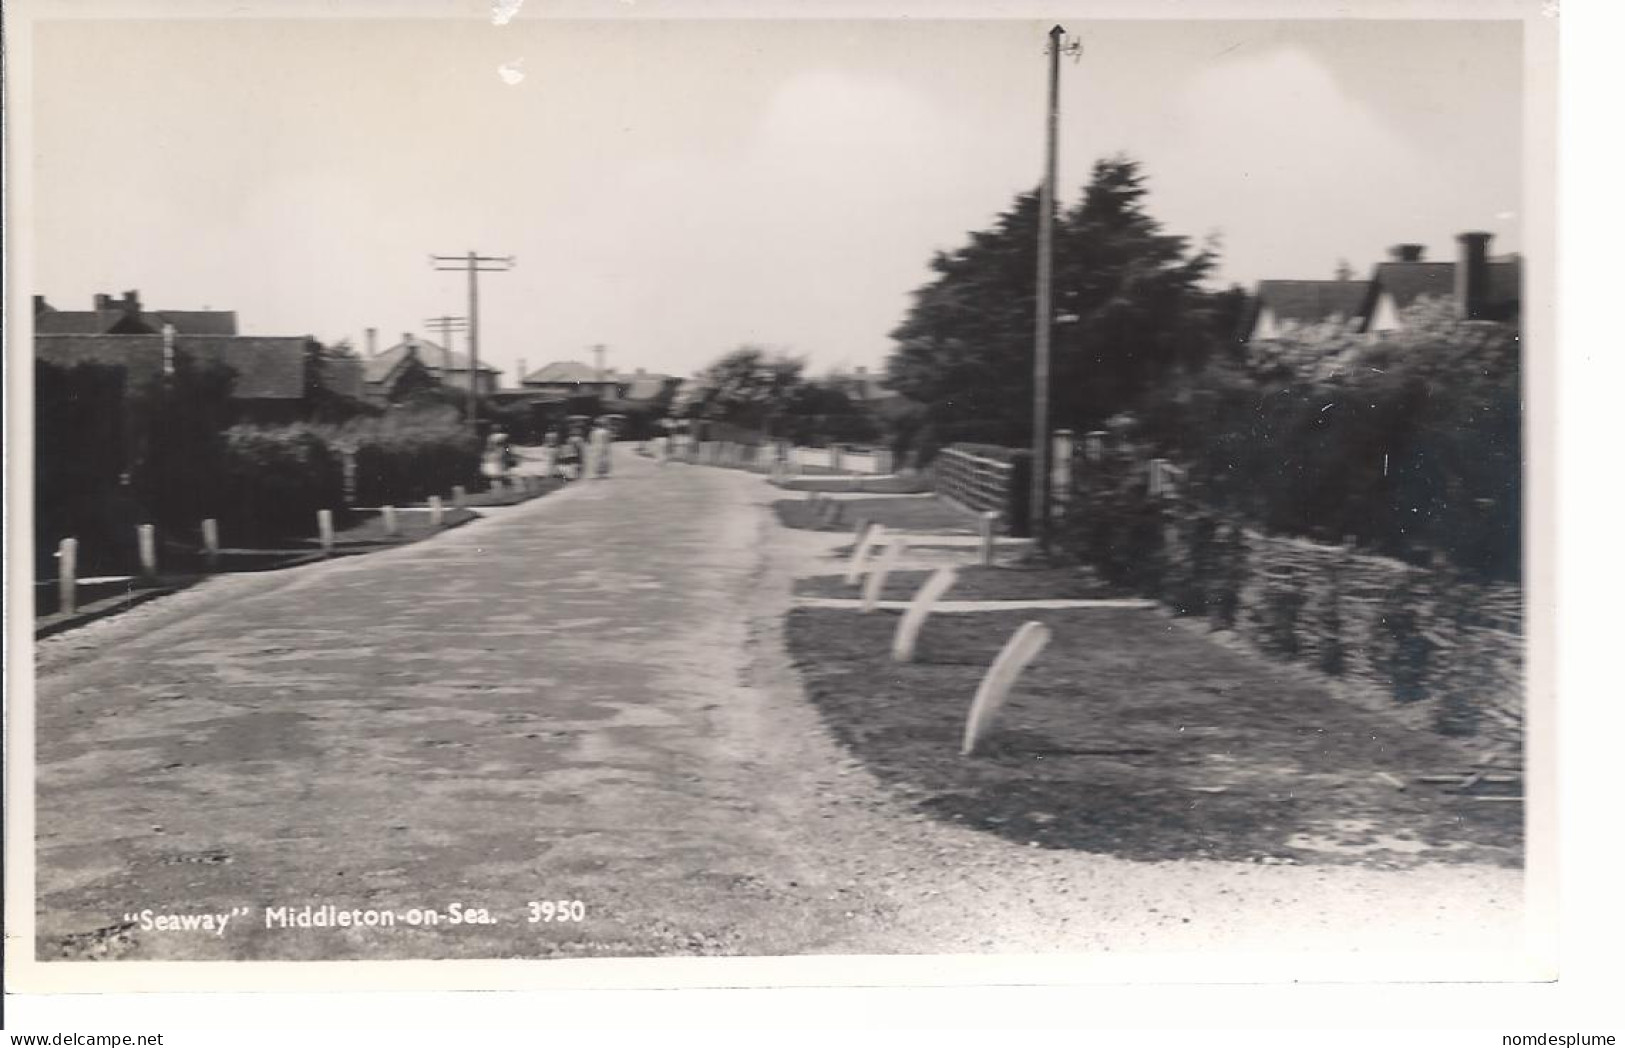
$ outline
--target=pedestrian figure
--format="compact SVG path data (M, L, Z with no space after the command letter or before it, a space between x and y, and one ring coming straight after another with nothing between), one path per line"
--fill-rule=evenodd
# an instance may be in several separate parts
M592 476L596 479L607 477L610 473L611 461L611 431L601 417L595 423L589 438L591 453Z
M559 466L560 448L557 433L549 431L544 437L542 453L542 476L549 479L559 475Z
M509 473L512 467L511 450L508 445L508 435L499 429L489 435L482 458L481 471L493 489L507 490L509 484Z

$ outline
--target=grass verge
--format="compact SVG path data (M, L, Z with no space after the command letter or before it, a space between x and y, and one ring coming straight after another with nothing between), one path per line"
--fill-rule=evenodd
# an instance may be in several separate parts
M1101 581L1085 568L1036 568L969 565L960 567L955 585L944 595L943 600L1111 599L1135 596L1127 590ZM822 597L857 597L860 587L847 584L842 575L797 579L794 591L797 596ZM889 573L879 599L886 600L911 600L933 572L922 570L906 570Z
M889 651L897 614L802 608L788 614L787 644L812 700L841 742L880 778L899 789L924 812L1038 847L1076 849L1147 861L1189 859L1410 866L1425 862L1478 862L1517 867L1522 855L1522 804L1447 793L1418 777L1463 771L1476 756L1458 741L1411 729L1252 657L1204 642L1150 610L1102 609L933 616L923 632L916 663L894 664ZM1024 676L979 756L959 756L964 717L982 675L1009 635L1030 618L1049 624L1054 638Z
M839 502L839 515L830 521L823 505L805 500L779 500L772 504L777 517L784 526L801 530L853 532L857 521L863 519L886 526L889 530L919 533L968 535L976 533L975 520L964 511L936 499L902 498L875 498Z

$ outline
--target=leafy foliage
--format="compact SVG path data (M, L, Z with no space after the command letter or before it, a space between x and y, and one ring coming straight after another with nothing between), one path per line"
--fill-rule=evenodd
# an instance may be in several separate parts
M1192 251L1187 238L1166 234L1144 208L1148 191L1138 163L1120 156L1098 162L1080 201L1057 219L1054 242L1055 308L1061 322L1052 331L1052 420L1057 427L1091 428L1130 405L1170 373L1199 367L1233 330L1241 302L1235 292L1216 296L1199 288L1217 261L1211 247ZM1035 291L1039 209L1037 193L1022 193L991 229L972 233L966 246L931 259L935 280L916 291L909 314L892 335L898 345L888 364L891 387L928 407L934 447L966 439L1021 445L1030 439Z

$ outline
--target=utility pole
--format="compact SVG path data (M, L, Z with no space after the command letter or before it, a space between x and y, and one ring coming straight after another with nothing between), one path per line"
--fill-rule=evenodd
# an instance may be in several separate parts
M1057 24L1049 32L1049 57L1045 168L1040 194L1035 325L1033 440L1030 517L1035 544L1040 553L1047 553L1050 545L1050 455L1049 410L1051 341L1053 324L1053 239L1059 99L1059 60L1063 49L1076 54L1076 45L1065 45L1065 29Z
M466 318L450 316L428 318L425 323L428 329L439 333L443 350L443 373L448 382L453 372L453 333L468 330Z
M436 270L467 272L469 303L467 318L469 340L469 401L468 416L470 428L478 432L478 353L479 349L478 304L478 273L483 272L501 272L511 270L515 264L514 256L497 257L480 255L474 250L462 255L431 255L431 263Z

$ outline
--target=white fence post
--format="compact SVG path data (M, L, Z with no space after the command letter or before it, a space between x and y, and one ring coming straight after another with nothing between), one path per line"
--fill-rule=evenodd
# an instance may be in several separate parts
M332 556L334 539L332 510L322 509L317 512L318 533L321 546L324 556Z
M73 538L64 538L59 544L58 554L59 566L59 613L70 614L77 610L77 540Z
M217 519L209 518L202 521L201 528L205 557L208 567L212 570L217 567L220 548L218 525Z
M467 494L466 489L463 485L453 485L452 492L453 506L456 508L464 508L466 505Z
M884 537L886 527L878 522L870 525L862 533L854 549L845 578L846 585L856 585L862 577L867 559L874 545Z
M429 497L428 501L431 527L439 527L443 525L444 509L443 500L439 495Z
M883 589L888 574L894 569L902 554L906 544L900 536L888 535L885 550L875 568L870 571L864 585L861 610L865 614L874 611Z
M920 631L933 608L947 590L957 582L957 570L952 567L940 567L932 574L913 598L900 624L894 639L893 656L895 661L908 662L912 660Z
M961 754L970 756L991 727L995 715L1005 702L1013 686L1026 666L1043 650L1050 638L1050 629L1037 621L1028 621L1012 636L991 665L976 694L967 719Z
M382 508L382 518L386 536L399 536L400 532L399 520L396 508L392 505L387 505Z
M999 515L992 511L983 511L979 516L978 523L980 542L980 563L984 566L990 566L994 563L995 543L995 526Z
M144 524L137 527L138 547L141 574L148 577L155 577L157 573L157 564L155 526L148 524Z

